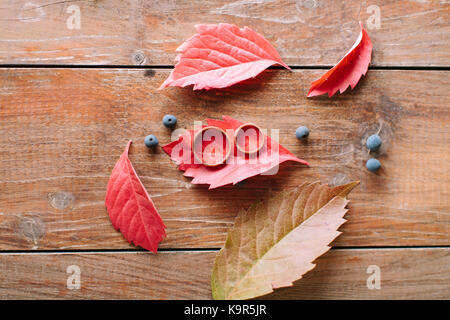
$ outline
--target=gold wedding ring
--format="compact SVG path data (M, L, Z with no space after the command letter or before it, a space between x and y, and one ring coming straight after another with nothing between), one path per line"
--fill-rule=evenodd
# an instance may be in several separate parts
M214 167L222 164L228 159L230 155L232 150L232 146L231 141L229 137L224 130L218 127L214 126L206 126L196 132L193 139L192 145L192 149L195 159L200 163L206 166ZM204 151L204 147L203 142L208 142L215 143L219 136L224 137L225 141L225 150L221 152L222 156L217 159L217 153L215 148L214 150L214 159L208 159L208 157L205 157ZM222 144L219 149L223 149L223 142ZM205 134L209 135L204 139ZM214 137L214 141L212 141L211 137Z
M256 125L252 123L246 123L237 128L234 134L235 144L238 150L246 154L252 154L256 153L263 147L264 143L264 135L261 129ZM246 137L251 138L244 133L249 130L254 130L258 138L256 146L253 146L253 150L249 148L251 147L245 144Z

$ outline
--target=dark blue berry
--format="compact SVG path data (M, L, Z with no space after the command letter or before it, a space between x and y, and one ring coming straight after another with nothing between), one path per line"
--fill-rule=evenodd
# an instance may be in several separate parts
M378 150L382 143L382 141L379 135L375 134L374 134L370 136L369 136L366 142L366 145L369 150Z
M296 135L297 139L302 139L307 138L310 132L308 128L304 126L301 126L296 129Z
M366 162L366 167L369 171L374 172L378 171L380 169L381 165L380 161L376 159L372 158Z
M158 140L155 135L147 135L149 136L145 137L145 144L148 148L152 148L157 146L158 144Z
M169 128L171 128L175 126L177 122L177 118L175 116L168 114L163 117L163 125Z

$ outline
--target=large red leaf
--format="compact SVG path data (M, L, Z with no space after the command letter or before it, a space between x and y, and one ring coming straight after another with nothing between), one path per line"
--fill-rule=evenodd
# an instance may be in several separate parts
M209 184L211 189L223 186L229 184L235 184L250 177L271 172L280 164L286 161L293 161L308 165L310 165L305 161L296 157L277 142L264 134L266 141L264 147L260 150L256 159L249 160L244 154L237 152L236 148L233 144L233 151L231 155L231 160L222 165L215 167L209 167L195 162L192 150L192 141L194 134L194 130L191 130L180 136L178 140L174 141L163 147L163 149L179 166L179 170L185 171L184 176L193 177L192 184ZM233 131L240 127L243 123L228 116L223 116L223 120L206 119L207 126L215 126L220 128L225 131Z
M151 199L136 173L128 157L129 147L133 141L129 141L123 153L113 169L108 183L105 203L111 221L115 229L120 230L128 242L132 243L155 253L157 252L158 244L166 235L165 230L165 226Z
M248 27L240 28L231 24L222 23L218 24L202 24L196 25L197 33L176 49L180 54L174 59L177 63L174 69L161 86L160 89L170 86L178 86L183 87L194 84L193 90L217 88L224 88L256 76L271 65L278 64L290 69L281 59L274 47L263 37Z
M331 69L320 78L312 83L308 95L308 97L316 96L328 93L329 97L333 96L338 90L342 93L350 86L353 89L359 81L362 75L365 75L371 60L372 48L372 44L368 34L364 28L362 23L360 21L361 31L359 37L348 53Z

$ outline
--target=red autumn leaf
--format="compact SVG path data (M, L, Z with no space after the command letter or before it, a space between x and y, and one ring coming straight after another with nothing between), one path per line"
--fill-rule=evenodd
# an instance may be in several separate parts
M248 27L240 28L231 24L221 23L219 24L202 24L196 25L197 33L176 49L180 54L174 59L177 63L174 69L161 86L160 89L170 86L184 87L190 85L194 85L193 90L217 88L224 88L256 76L271 65L278 64L286 68L290 69L281 59L274 47L263 37Z
M329 97L333 96L338 90L342 93L350 86L353 89L359 81L362 75L365 75L371 60L372 48L372 44L368 34L364 28L362 22L360 22L361 30L359 37L348 53L331 69L320 78L312 83L308 95L308 97L316 96L328 93Z
M157 252L158 244L166 235L165 230L165 226L152 201L145 188L136 173L128 157L129 148L132 142L130 139L120 158L116 164L111 174L107 187L105 203L111 221L115 229L121 231L127 241L155 253Z
M256 158L249 159L249 156L237 151L236 146L233 144L233 150L230 157L227 162L219 166L213 167L209 167L195 162L191 142L194 136L194 130L190 130L180 136L178 140L172 142L167 145L163 146L163 150L179 165L179 170L185 171L184 175L193 179L190 183L197 184L209 184L211 189L223 186L229 184L235 184L250 177L262 174L272 174L274 169L277 169L280 164L286 161L293 161L308 165L306 161L298 158L277 142L264 134L264 146L258 153ZM207 126L215 126L227 132L233 132L243 124L237 120L227 116L222 116L223 120L206 119Z

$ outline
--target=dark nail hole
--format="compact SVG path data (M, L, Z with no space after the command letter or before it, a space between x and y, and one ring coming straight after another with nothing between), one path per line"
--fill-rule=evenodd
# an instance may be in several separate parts
M144 76L148 77L152 77L155 76L155 71L150 69L149 69L145 71Z

